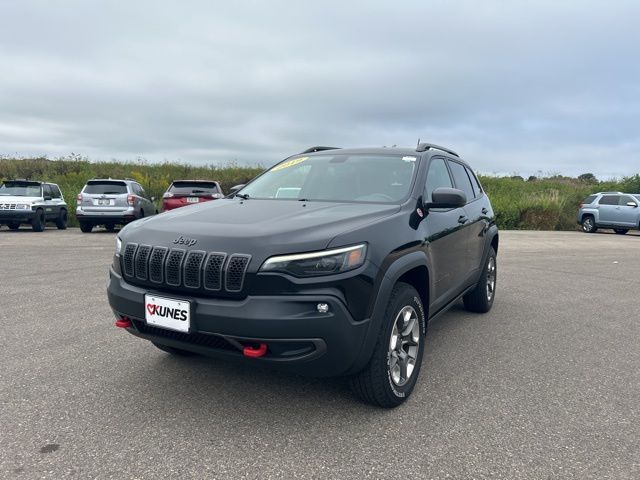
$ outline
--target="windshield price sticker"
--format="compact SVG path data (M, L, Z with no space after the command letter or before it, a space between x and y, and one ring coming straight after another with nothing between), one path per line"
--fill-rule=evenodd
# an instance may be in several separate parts
M301 163L308 159L310 157L298 157L300 158L296 158L288 160L282 163L271 169L271 171L276 171L284 169Z

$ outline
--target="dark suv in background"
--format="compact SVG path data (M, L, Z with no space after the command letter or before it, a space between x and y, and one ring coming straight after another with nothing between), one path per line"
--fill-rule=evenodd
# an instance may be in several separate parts
M124 225L134 220L153 215L158 213L153 197L148 197L142 186L136 181L129 179L120 180L114 179L94 179L88 181L77 197L76 215L82 232L90 233L95 225L104 225L107 230L113 231L116 225Z
M354 149L313 148L282 161L243 187L239 186L232 197L196 205L132 223L119 232L107 293L118 326L172 354L197 353L258 363L316 376L349 375L355 392L367 402L384 407L398 406L410 395L416 383L423 357L427 324L461 298L469 311L488 312L494 301L496 288L498 233L491 204L471 168L453 150L422 143L415 149L388 148Z

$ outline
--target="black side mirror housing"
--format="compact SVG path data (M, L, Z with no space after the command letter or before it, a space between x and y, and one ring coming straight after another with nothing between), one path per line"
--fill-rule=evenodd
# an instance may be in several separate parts
M50 196L45 196L43 197L44 201L51 201L52 199L52 197Z
M246 184L239 184L230 188L230 193L231 195L235 194L238 191L242 189L245 185Z
M462 190L446 187L438 187L432 193L432 201L426 204L424 208L456 208L463 207L467 202L466 194Z

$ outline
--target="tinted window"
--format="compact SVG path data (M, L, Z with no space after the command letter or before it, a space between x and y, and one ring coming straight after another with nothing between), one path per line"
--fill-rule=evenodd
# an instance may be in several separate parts
M593 203L597 196L595 195L590 195L584 199L582 203L585 205L587 205Z
M53 197L52 189L51 189L50 185L46 184L44 184L43 187L43 197Z
M214 182L194 182L176 181L170 186L169 191L173 193L178 195L183 194L187 195L192 194L207 194L220 193L216 183Z
M467 201L471 201L475 198L474 191L470 180L467 174L464 166L456 162L450 161L447 163L449 163L456 187L461 190L466 194Z
M637 202L633 197L626 195L624 195L619 197L619 205L623 205L626 206L628 202L632 202L637 203Z
M445 161L441 158L436 158L431 160L431 161L427 175L426 182L425 196L428 202L432 200L431 195L436 188L445 187L452 188L453 186Z
M51 185L52 195L53 198L62 198L62 195L58 186L54 185Z
M604 195L600 200L598 203L601 205L618 205L618 196L616 195Z
M481 192L482 192L482 188L477 177L473 172L472 170L467 167L465 167L466 170L468 175L471 180L474 191L476 198L479 197Z
M113 181L89 181L85 187L84 193L91 194L127 194L127 188L125 182Z

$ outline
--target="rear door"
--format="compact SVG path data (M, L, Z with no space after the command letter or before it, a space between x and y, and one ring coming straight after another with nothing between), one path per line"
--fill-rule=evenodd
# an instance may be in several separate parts
M599 200L597 209L598 209L599 224L613 225L617 221L618 211L619 195L613 194L608 194L602 196Z

